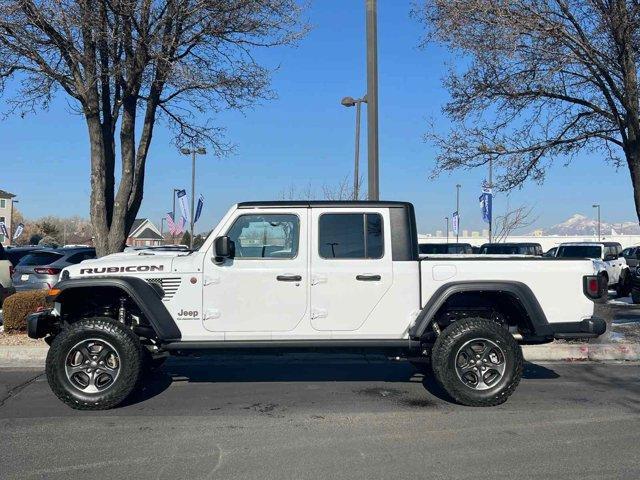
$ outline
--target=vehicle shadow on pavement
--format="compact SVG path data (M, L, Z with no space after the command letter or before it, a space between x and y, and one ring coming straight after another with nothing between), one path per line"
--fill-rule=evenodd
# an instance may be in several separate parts
M249 359L220 358L219 356L201 357L196 360L169 359L163 367L147 376L142 388L129 398L126 405L139 403L159 395L176 382L199 383L219 383L286 382L377 382L400 383L420 383L430 394L439 399L448 402L453 401L440 386L432 375L425 375L417 371L409 362L380 359L368 360L364 358L338 358L327 361L326 355L315 357L293 358L274 356L253 357ZM554 371L542 365L525 363L523 379L556 379L560 376Z

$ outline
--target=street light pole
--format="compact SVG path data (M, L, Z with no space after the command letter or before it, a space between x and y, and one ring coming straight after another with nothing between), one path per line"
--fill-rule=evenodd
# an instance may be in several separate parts
M356 106L356 117L355 140L355 151L354 170L353 193L353 200L359 200L359 160L360 138L360 129L361 107L361 103L367 103L367 99L365 95L364 97L357 99L350 97L345 97L341 100L341 104L346 107L351 107Z
M457 220L456 239L456 243L459 243L460 221L459 202L459 194L461 185L460 184L456 184L456 210Z
M172 217L175 224L176 220L176 215L175 217L176 210L175 205L177 192L181 190L179 189L174 188L173 190L172 205ZM175 244L175 236L172 232L171 236L172 238L172 244Z
M181 149L181 153L185 155L191 154L192 160L192 177L191 200L190 223L190 243L189 247L192 251L193 247L194 237L194 216L195 194L195 177L196 155L197 154L203 155L206 154L206 150L201 147L196 149L195 148L191 149L185 148Z
M593 204L593 208L597 208L597 233L598 241L601 241L601 215L600 204Z
M13 234L15 230L14 229L14 216L15 204L20 202L17 200L15 200L15 196L11 201L10 222L10 227L8 231L9 235L8 244L11 245L13 244Z
M448 245L449 241L449 216L445 217L446 225L446 242Z
M379 200L379 170L378 147L378 78L377 55L377 0L366 0L366 27L367 49L366 57L367 59L367 92L366 96L368 101L367 116L368 142L368 196L369 200Z
M492 159L490 156L489 161L489 178L488 187L491 193L491 208L489 222L489 243L491 243L492 239L492 223L493 217L492 219L493 213L493 195L492 172Z

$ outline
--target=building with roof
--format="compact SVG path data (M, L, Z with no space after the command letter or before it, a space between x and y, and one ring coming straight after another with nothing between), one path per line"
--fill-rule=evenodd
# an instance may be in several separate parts
M8 233L11 235L13 230L12 220L13 218L13 206L15 195L9 192L0 189L0 222L4 222ZM11 240L12 239L8 238L0 230L0 243L6 246L10 244Z
M156 246L164 244L164 239L161 233L152 221L145 218L135 219L129 235L127 239L127 246L131 246L135 247L140 246Z

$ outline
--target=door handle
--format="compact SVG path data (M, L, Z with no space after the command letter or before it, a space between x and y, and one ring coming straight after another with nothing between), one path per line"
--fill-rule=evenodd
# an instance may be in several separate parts
M381 275L357 275L355 280L362 281L380 281L381 279Z
M298 282L302 280L302 276L298 275L279 275L275 278L279 281L292 282Z

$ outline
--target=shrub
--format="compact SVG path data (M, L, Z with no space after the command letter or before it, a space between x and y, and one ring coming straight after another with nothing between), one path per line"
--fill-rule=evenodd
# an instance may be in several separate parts
M38 307L45 306L45 301L48 290L33 290L35 291L20 292L12 295L5 299L3 306L4 331L8 333L15 332L25 332L27 327L26 320L28 315L36 311Z

